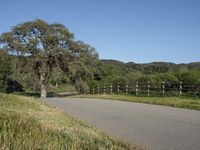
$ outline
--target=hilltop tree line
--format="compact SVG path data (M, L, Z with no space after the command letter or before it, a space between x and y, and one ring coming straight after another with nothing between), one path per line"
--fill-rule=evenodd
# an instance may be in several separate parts
M200 62L195 62L187 64L178 64L167 62L155 62L142 64L132 63L134 62L124 63L119 61L113 60L101 60L101 65L99 71L102 73L97 73L95 79L89 81L89 85L92 87L99 85L97 84L101 85L111 83L133 83L138 82L145 83L149 82L154 83L163 83L161 82L177 83L182 82L186 84L200 84Z
M114 60L99 60L98 54L94 48L84 42L75 40L74 36L64 25L56 23L54 24L49 24L41 20L34 20L36 21L22 23L13 27L10 32L3 33L0 37L0 91L4 92L8 91L8 80L13 80L19 82L25 89L34 90L39 90L41 93L41 97L46 97L49 86L55 86L67 83L74 85L78 93L84 93L91 87L103 84L119 82L127 82L132 83L137 81L142 82L151 82L158 83L163 81L168 82L177 83L181 81L184 83L200 83L200 64L199 62L187 64L178 64L162 62L157 62L142 64L132 63L134 62L126 63Z

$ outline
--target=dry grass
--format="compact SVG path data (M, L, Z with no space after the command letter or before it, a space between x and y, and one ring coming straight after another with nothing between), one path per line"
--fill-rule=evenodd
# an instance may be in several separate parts
M15 95L0 94L0 149L15 149L24 150L28 149L33 150L45 149L54 150L58 149L61 150L68 149L77 150L86 149L90 150L97 149L120 149L118 150L139 149L136 146L123 142L111 137L98 129L82 121L73 118L69 116L60 110L47 106L41 102L33 98L29 98Z

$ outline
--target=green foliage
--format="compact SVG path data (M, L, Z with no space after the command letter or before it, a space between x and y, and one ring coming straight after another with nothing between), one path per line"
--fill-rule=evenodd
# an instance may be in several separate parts
M22 85L23 85L24 89L29 90L35 91L39 91L40 89L40 83L38 77L38 76L32 69L28 64L29 63L28 60L30 60L25 57L27 56L16 56L11 55L10 58L11 58L10 63L11 61L11 70L12 72L9 77L13 80L15 80Z
M185 83L189 83L193 84L196 83L200 83L200 70L198 69L193 69L191 70L190 70L186 72L182 72L177 75L179 78L179 80L184 82Z
M98 59L98 55L94 48L80 41L75 41L73 35L64 25L60 24L49 24L40 19L30 22L26 22L13 27L10 32L7 32L1 35L0 41L9 54L13 54L17 58L16 62L18 70L17 70L16 74L20 73L19 77L25 74L26 77L34 76L32 77L38 77L28 86L38 86L34 84L37 79L41 87L41 96L46 96L46 89L50 82L57 82L61 76L54 72L54 79L51 78L52 72L54 68L58 68L65 72L66 75L71 82L76 87L78 92L80 93L84 92L85 88L85 81L86 77L90 76L91 70L95 65L96 60ZM28 78L24 79L25 83L29 82Z
M58 67L55 68L54 67L51 73L51 76L49 78L51 84L55 86L57 86L63 83L71 82L69 80L69 79L65 73Z
M182 81L184 83L200 83L200 73L199 69L200 65L199 63L181 64L177 64L161 62L156 62L145 64L125 63L117 61L111 60L101 60L102 66L103 66L101 77L103 77L99 80L94 79L92 82L90 79L90 86L92 86L103 83L104 84L112 83L117 82L123 83L127 82L130 83L134 83L137 81L141 82L145 82L145 83L149 81L153 83L159 83L163 82L178 83Z
M11 68L10 59L8 55L1 49L0 50L0 92L7 92L7 79L11 72Z
M173 72L166 72L168 73L158 74L158 81L160 82L165 81L163 82L176 83L179 81L177 77L175 76Z

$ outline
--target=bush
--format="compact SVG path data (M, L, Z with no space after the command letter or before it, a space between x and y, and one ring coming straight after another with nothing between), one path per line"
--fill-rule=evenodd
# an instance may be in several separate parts
M11 68L10 59L8 55L2 50L0 48L0 92L6 92L7 90L7 81L8 75L9 75L11 71L10 72Z

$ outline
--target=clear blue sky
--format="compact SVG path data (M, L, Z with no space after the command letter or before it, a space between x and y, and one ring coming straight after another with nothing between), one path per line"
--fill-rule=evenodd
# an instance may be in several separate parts
M0 34L6 31L9 31L12 26L25 21L30 21L39 18L51 23L57 22L65 25L70 31L74 33L76 38L85 42L96 48L101 59L115 59L126 62L133 61L133 62L142 63L156 61L163 61L179 63L185 63L197 61L200 61L200 0L0 0Z

